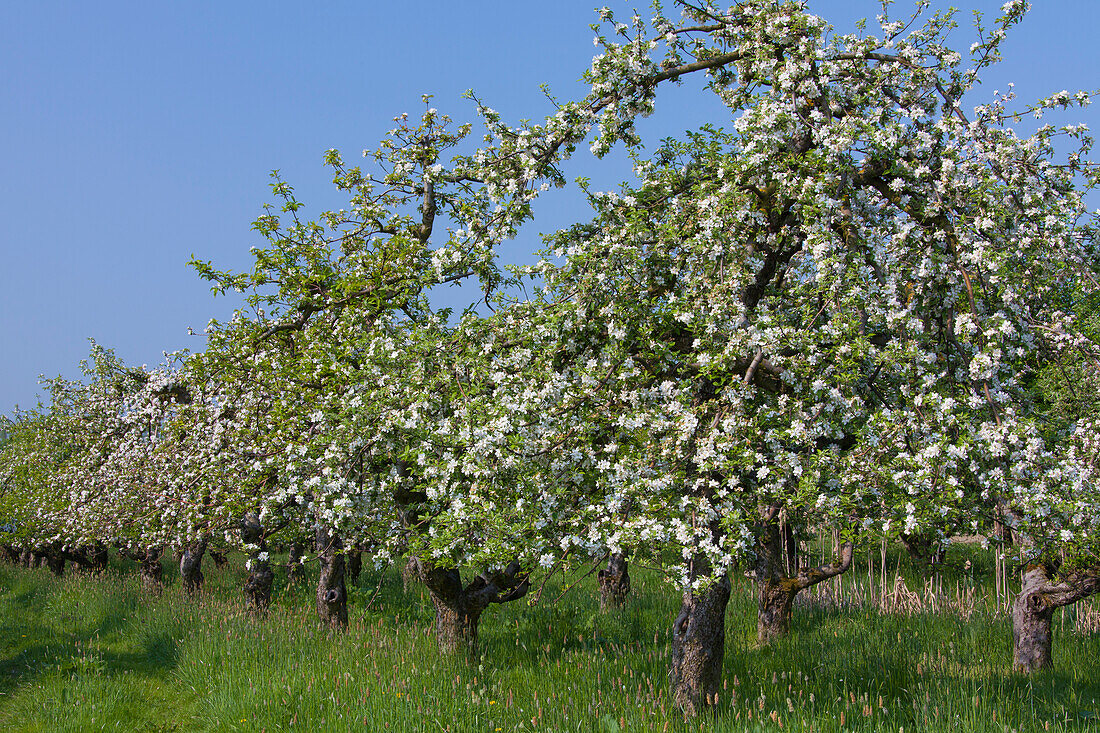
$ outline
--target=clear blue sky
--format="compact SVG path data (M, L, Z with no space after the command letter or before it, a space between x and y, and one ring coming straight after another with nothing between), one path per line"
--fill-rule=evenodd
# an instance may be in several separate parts
M186 333L230 312L234 301L215 298L186 265L192 253L221 267L248 268L248 247L259 243L249 225L269 199L268 172L278 167L313 212L336 205L320 157L335 146L350 160L377 143L398 113L419 111L421 94L435 94L434 105L459 120L472 119L472 106L459 97L469 87L510 120L541 117L549 109L537 85L547 82L560 97L579 93L577 81L591 59L593 2L507 0L294 3L278 2L2 2L0 6L0 394L0 414L35 405L38 374L75 376L92 336L132 364L156 364L165 350L203 347L202 339ZM1033 0L1035 11L1009 44L1005 61L984 88L989 93L1013 79L1023 99L1061 90L1100 87L1100 3L1095 0ZM700 80L690 80L648 127L667 135L706 120L714 108L698 106ZM530 238L515 244L506 256L515 260L538 245L535 235L586 215L569 199L551 199L544 203ZM812 8L841 27L880 10L878 0L816 0ZM960 0L964 24L972 7L994 13L1002 1ZM592 175L586 154L574 162L570 175ZM604 0L621 15L646 5ZM964 52L972 40L966 25L957 31L957 47ZM1099 132L1100 108L1084 116ZM909 0L898 0L896 12L909 8ZM617 171L598 181L625 177Z

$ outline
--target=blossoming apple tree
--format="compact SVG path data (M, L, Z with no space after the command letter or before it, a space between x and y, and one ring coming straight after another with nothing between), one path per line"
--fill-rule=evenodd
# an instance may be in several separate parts
M248 470L275 477L257 496L259 520L275 506L297 506L307 514L323 565L317 608L336 623L346 622L346 592L343 586L343 548L349 543L366 546L379 562L411 549L439 612L439 633L445 647L474 642L477 618L488 603L510 601L526 593L526 576L515 563L487 569L466 585L456 569L477 558L452 547L446 553L417 539L430 536L431 518L422 511L431 474L426 465L443 452L433 445L438 421L455 409L450 398L471 389L456 362L464 353L482 355L460 343L442 315L434 314L427 297L429 289L476 277L488 291L500 280L492 248L529 216L528 192L520 186L502 200L488 192L486 168L501 164L464 155L446 159L470 132L469 125L452 130L448 119L429 107L415 126L403 116L364 170L346 165L334 150L327 156L339 188L349 194L349 208L308 223L299 217L300 205L287 185L278 180L273 188L283 204L256 222L269 246L254 250L255 265L251 274L224 273L198 261L197 268L220 289L249 290L249 310L239 312L230 324L214 326L208 356L224 364L216 376L237 391L261 390L270 419L252 428L247 440L259 446Z
M555 356L542 381L516 380L527 419L509 433L544 470L541 490L570 511L559 521L586 530L563 538L562 549L577 546L680 551L684 606L674 628L672 677L678 702L692 712L714 700L718 690L729 562L751 557L760 591L760 638L782 632L796 592L848 567L851 544L833 564L785 575L776 563L778 513L839 525L851 541L862 527L921 531L948 514L1005 506L1034 515L1020 499L1035 490L1036 472L1014 470L1012 446L1026 444L1039 414L1028 391L1036 369L1057 351L1056 333L1076 333L1071 318L1050 306L1050 295L1071 282L1095 288L1096 263L1084 197L1096 182L1083 128L1046 126L1024 138L1009 128L1011 94L964 114L961 102L995 60L1007 30L1025 16L1026 2L1007 2L995 24L964 58L945 44L951 13L897 22L881 17L881 34L835 34L800 3L749 2L723 9L712 3L682 4L684 18L614 23L588 76L593 92L580 106L579 119L601 125L592 149L601 154L620 139L636 149L635 117L651 109L660 83L702 70L730 113L731 132L708 128L637 162L638 183L617 194L592 195L596 217L553 238L559 262L546 260L538 270L547 285L537 309L524 304L525 334ZM1061 93L1035 104L1030 113L1088 103L1089 96ZM1076 140L1079 148L1059 156L1057 138ZM549 149L558 139L541 129ZM1086 480L1074 490L1096 491Z

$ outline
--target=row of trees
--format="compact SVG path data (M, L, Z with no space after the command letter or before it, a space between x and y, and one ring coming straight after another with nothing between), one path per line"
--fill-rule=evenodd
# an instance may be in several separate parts
M599 578L609 603L626 594L628 559L660 559L684 597L673 633L670 676L677 703L693 715L718 696L731 567L753 568L758 589L760 642L784 633L796 593L847 570L861 536L886 533L918 548L961 531L991 533L997 523L1011 526L1027 571L1015 611L1016 665L1026 671L1050 665L1050 614L1100 588L1098 451L1095 221L1085 202L1097 179L1086 128L1048 125L1025 137L1008 126L1020 110L1009 93L964 114L962 103L1028 8L1011 0L965 56L946 46L954 16L920 5L909 19L880 18L878 32L838 33L799 2L743 0L728 8L681 0L677 18L655 5L652 19L620 22L604 8L584 99L561 102L545 120L512 125L475 98L484 137L429 107L416 121L403 116L363 167L347 165L334 150L325 158L348 207L307 221L289 184L274 180L277 202L254 225L265 241L246 274L193 263L218 292L246 292L247 304L227 323L210 322L206 352L176 355L155 371L130 369L96 346L80 381L52 380L50 406L13 417L0 464L0 512L17 544L83 557L113 542L153 567L164 547L180 547L192 585L208 543L242 548L250 557L249 597L258 608L270 598L272 543L321 563L317 610L327 623L346 624L345 556L355 550L382 564L404 556L430 592L444 648L472 647L485 608L521 598L550 574L607 559ZM547 237L536 266L503 269L496 250L530 222L539 193L567 184L567 161L586 141L597 158L622 145L634 162L635 179L612 194L583 189L592 218ZM702 75L730 117L647 150L635 124L653 110L664 85ZM789 552L806 530L826 525L842 536L838 557L824 566L802 567ZM478 283L485 306L458 314L432 306L438 289L460 282ZM1089 95L1062 92L1022 110L1035 115L1089 103Z

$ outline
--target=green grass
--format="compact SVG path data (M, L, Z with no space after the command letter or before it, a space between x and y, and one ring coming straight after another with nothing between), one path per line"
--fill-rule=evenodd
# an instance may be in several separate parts
M678 608L678 596L653 574L633 568L634 591L625 610L600 615L590 577L553 604L561 589L550 585L535 608L521 602L490 608L481 621L481 659L475 663L439 656L431 632L432 610L421 589L404 595L397 572L366 573L351 591L351 627L343 634L321 629L312 611L312 588L278 589L271 614L260 622L248 617L240 601L243 570L233 563L219 571L207 562L208 589L201 600L186 599L169 570L170 586L157 597L145 597L125 562L103 577L50 577L46 571L0 567L0 730L6 731L385 731L682 731L1033 731L1100 730L1100 635L1055 630L1056 671L1028 677L1011 673L1011 630L1006 618L979 604L966 622L952 613L887 614L853 604L799 606L789 637L763 650L755 645L755 609L747 579L737 578L727 620L726 677L716 719L684 723L671 705L666 684L670 625ZM948 568L944 586L974 581ZM846 594L860 596L854 569ZM918 588L921 579L909 574L910 587Z

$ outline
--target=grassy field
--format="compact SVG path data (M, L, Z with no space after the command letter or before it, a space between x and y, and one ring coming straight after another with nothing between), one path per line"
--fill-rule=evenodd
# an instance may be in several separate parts
M535 608L521 601L488 610L481 623L482 658L475 663L440 657L430 633L431 607L421 588L405 595L397 571L367 573L351 589L350 628L343 634L322 630L313 615L312 588L280 589L268 619L250 620L239 601L244 569L232 562L220 571L207 561L208 590L200 601L185 598L169 569L170 587L153 599L143 596L134 574L121 562L103 577L50 577L46 571L0 566L0 731L601 731L991 731L1100 730L1100 634L1080 629L1079 608L1056 620L1055 671L1030 677L1011 673L1011 625L994 611L974 578L988 575L980 557L968 571L950 571L930 585L911 570L892 566L887 589L870 585L877 570L853 571L845 586L827 588L817 601L797 607L790 637L766 649L755 647L755 608L747 579L737 578L728 614L725 684L716 719L684 723L670 705L666 682L669 630L679 599L655 574L633 568L634 592L626 609L601 616L590 577L554 603L559 589L551 585ZM900 576L913 591L908 595L896 582Z

